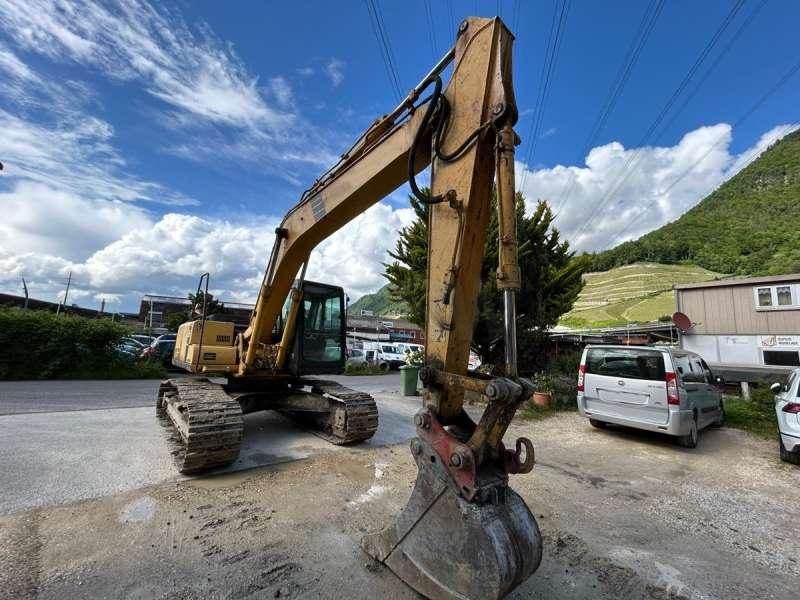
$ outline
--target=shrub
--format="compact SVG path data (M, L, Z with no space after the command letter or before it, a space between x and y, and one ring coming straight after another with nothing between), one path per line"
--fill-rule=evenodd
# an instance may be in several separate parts
M130 333L127 327L107 319L94 319L71 315L56 315L48 311L24 310L13 308L0 308L0 379L108 378L160 377L165 372L160 365L146 361L139 362L118 353L113 348L121 338Z

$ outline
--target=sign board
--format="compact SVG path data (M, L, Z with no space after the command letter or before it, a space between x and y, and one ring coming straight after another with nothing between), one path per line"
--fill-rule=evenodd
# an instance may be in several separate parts
M759 345L761 348L772 349L796 349L800 348L800 336L784 335L769 335L767 336L759 336Z
M394 327L394 323L391 321L378 321L378 324L386 328L392 328Z
M360 314L360 316L374 316L374 315L373 311L369 310L361 309Z

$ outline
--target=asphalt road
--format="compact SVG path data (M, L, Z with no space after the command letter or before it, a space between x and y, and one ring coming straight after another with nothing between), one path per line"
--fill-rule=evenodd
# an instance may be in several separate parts
M109 381L87 380L58 380L54 381L0 381L0 416L29 413L128 408L152 406L159 380L119 380ZM325 377L331 379L336 379L369 393L396 393L400 386L400 376L397 371L383 376L359 376Z
M154 400L159 380L126 380L122 381L45 381L0 383L0 488L0 514L22 509L98 497L180 478L172 463L162 429L155 419ZM240 458L221 473L271 465L307 458L317 453L337 448L276 413L260 412L245 415L245 436ZM399 373L382 376L337 377L346 385L368 392L376 398L379 410L379 428L374 437L362 446L375 447L403 442L413 435L412 417L419 407L419 399L399 396Z

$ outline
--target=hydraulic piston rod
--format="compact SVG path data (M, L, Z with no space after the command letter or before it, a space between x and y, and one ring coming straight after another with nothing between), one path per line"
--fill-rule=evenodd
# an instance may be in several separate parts
M498 236L499 242L497 280L498 289L503 290L504 315L505 369L507 377L517 377L516 305L516 293L521 287L521 279L517 256L518 252L514 171L514 161L515 147L520 141L510 124L506 124L498 133L496 152L497 201L499 231Z

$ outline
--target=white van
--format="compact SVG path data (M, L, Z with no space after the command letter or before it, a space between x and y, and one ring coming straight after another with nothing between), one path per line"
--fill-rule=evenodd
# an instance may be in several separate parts
M385 363L392 369L396 369L405 364L405 356L393 342L385 341L386 342L364 342L364 348L365 354L369 356L372 351L373 362L380 364Z
M717 386L723 379L714 377L704 360L695 353L678 349L637 346L590 346L584 349L579 369L577 401L580 414L588 418L593 426L600 428L613 424L663 433L676 437L679 444L691 448L696 447L699 430L711 425L721 425L724 421L724 410L721 393Z

